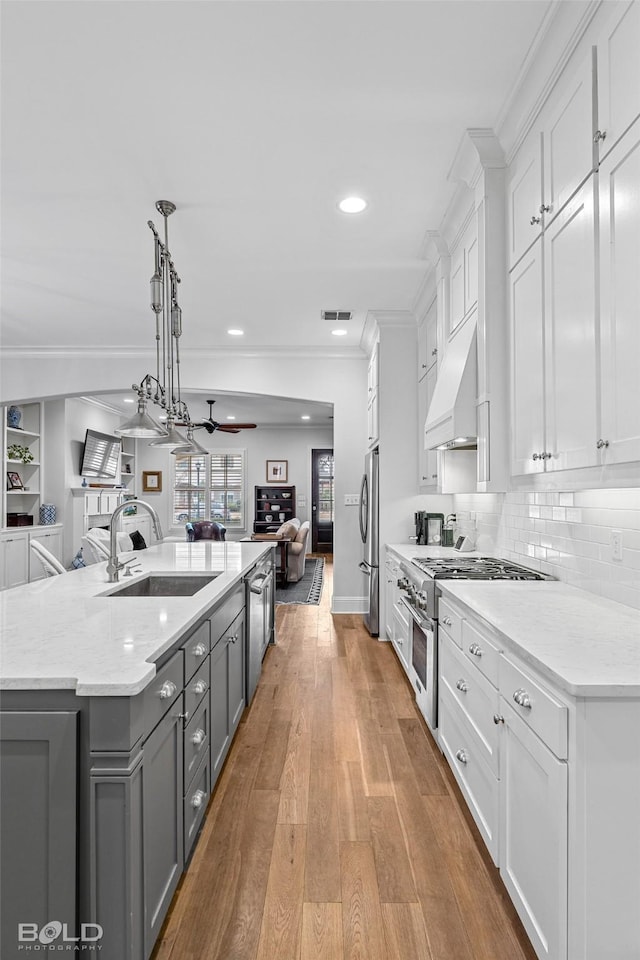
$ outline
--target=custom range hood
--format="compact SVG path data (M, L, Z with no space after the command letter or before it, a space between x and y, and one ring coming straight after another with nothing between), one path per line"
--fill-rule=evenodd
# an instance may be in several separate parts
M476 320L474 315L460 326L449 339L443 361L439 369L434 391L425 422L424 433L426 449L440 448L449 449L475 449L477 445L476 405L477 383Z

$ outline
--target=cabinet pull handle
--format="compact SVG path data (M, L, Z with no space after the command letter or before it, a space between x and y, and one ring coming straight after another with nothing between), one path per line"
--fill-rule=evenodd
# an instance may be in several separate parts
M468 692L468 682L463 679L459 679L456 684L456 688L463 693Z
M597 449L607 448L609 445L609 440L599 439L596 445Z
M496 714L493 715L493 720L494 724L498 725L500 724L504 724L504 717L500 715Z
M458 761L463 764L467 764L468 758L466 751L462 749L456 751L455 757Z
M469 651L472 655L477 657L481 657L483 653L482 649L478 643L475 642L469 645Z
M206 797L206 793L201 790L197 790L194 794L191 800L191 806L197 809L201 807Z
M192 651L192 655L196 657L200 657L204 656L207 651L205 645L200 642L195 645Z
M547 460L552 458L552 453L550 452L543 452L540 456L542 460Z
M197 746L202 744L206 737L206 733L202 728L198 728L193 734L191 739L193 744Z
M542 454L537 454L539 453L535 452L532 454L532 458L535 462L536 461L540 459L543 459Z
M205 693L208 688L208 685L206 681L201 678L194 683L193 688L193 692L199 695Z
M607 135L606 131L597 130L593 138L593 142L597 144L599 142L605 140Z
M541 217L532 216L530 220L530 225L537 225L541 223Z
M532 709L532 704L529 695L526 690L522 688L518 688L513 694L513 699L517 705L527 709Z
M448 626L452 626L452 622L450 617L446 616L443 619L443 623Z
M162 685L158 693L159 699L169 699L174 696L177 690L176 684L172 681L165 681Z

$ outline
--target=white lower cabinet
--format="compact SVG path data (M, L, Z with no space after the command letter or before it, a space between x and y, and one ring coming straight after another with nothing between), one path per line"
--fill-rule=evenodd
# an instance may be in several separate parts
M636 960L640 955L640 818L640 752L636 735L640 725L640 699L636 696L574 698L520 658L501 634L464 604L446 599L439 604L439 741L477 825L540 960Z
M567 908L568 886L567 862L568 818L568 782L567 763L559 760L501 696L500 701L501 716L504 720L500 750L501 768L500 793L500 874L539 958L558 960L567 956Z
M17 531L0 535L0 588L4 589L23 584L29 581L29 534Z

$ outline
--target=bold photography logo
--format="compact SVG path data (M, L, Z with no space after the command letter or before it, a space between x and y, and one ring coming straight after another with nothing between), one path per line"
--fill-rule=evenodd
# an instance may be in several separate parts
M101 925L96 923L81 923L80 928L80 936L76 937L70 936L68 930L68 924L53 919L40 928L37 923L18 923L18 936L19 950L27 951L52 950L87 950L94 951L103 949L98 941L102 939L103 929Z

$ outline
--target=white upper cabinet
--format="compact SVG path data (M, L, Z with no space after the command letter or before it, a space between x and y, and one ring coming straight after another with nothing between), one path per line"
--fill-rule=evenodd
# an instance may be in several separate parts
M597 86L598 130L595 134L601 162L633 122L640 118L640 3L636 1L624 5L621 11L618 4L597 44Z
M437 302L434 298L418 328L418 380L420 381L437 361L438 354L437 343Z
M546 470L574 468L593 465L596 461L597 420L596 339L596 309L595 286L596 268L594 234L594 183L592 177L559 215L545 233L545 365L546 421L545 466Z
M450 332L453 332L477 304L478 296L478 241L476 216L472 216L463 234L452 253L451 264L450 289Z
M542 241L540 238L519 262L510 275L510 306L512 328L511 345L511 393L512 399L511 414L511 472L516 475L542 471L545 460L541 455L545 448L544 417L544 340L543 263Z
M535 129L528 136L518 151L509 168L507 191L508 203L508 247L509 267L513 266L540 235L542 228L542 215L540 211L542 203L542 143L540 130Z
M540 212L545 218L542 224L549 223L558 214L591 172L594 166L593 119L593 71L591 51L544 112L542 132L544 165L543 174L543 202Z
M638 374L640 359L640 124L636 124L602 163L599 173L600 201L599 205L600 223L599 242L601 283L600 288L601 386L602 418L597 442L602 464L640 461L640 379Z
M368 366L368 391L367 408L368 446L371 448L377 445L379 437L379 408L378 397L379 375L379 345L377 342L373 347Z

